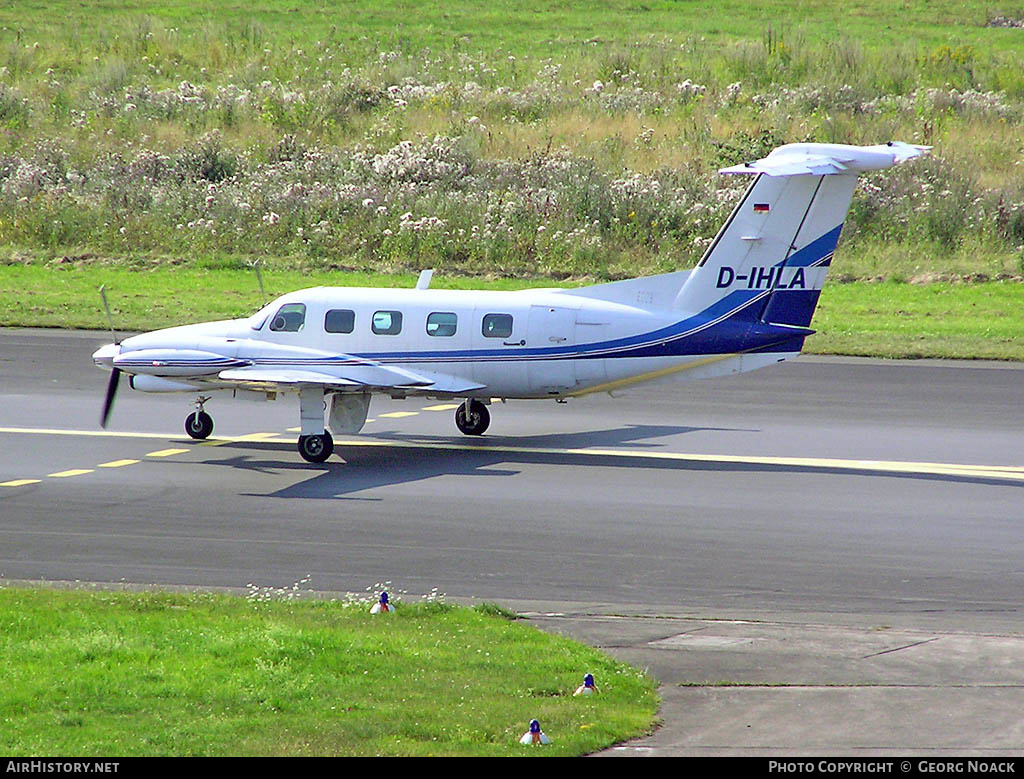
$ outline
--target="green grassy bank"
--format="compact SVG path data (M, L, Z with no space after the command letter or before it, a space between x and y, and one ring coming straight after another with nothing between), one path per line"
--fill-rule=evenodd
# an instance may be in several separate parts
M394 616L370 616L367 604L294 600L270 600L198 594L88 592L10 587L0 589L0 655L3 659L4 694L0 697L0 751L9 756L254 755L578 755L650 730L658 703L651 678L597 651L501 617L498 609L456 607L439 602L402 604ZM517 744L532 717L539 719L554 743L542 749ZM595 673L601 694L577 699L571 694L586 672Z
M785 0L763 3L608 0L559 8L536 0L498 4L476 0L423 4L402 0L264 4L252 9L212 2L96 4L16 0L0 11L0 262L145 268L181 257L175 273L121 284L128 327L175 323L252 310L256 301L236 291L255 287L242 278L199 310L202 285L185 290L195 300L170 302L192 274L263 259L269 269L297 269L276 292L348 269L369 280L427 269L469 285L514 278L541 285L575 279L612 280L691 267L727 216L744 182L716 171L793 140L869 144L895 139L933 146L928 157L862 178L844 229L833 278L856 283L829 291L813 349L830 352L1021 358L1011 320L1024 268L1024 15L1019 3L863 0L851 5ZM32 270L3 270L12 293L0 297L0 321L11 324L94 326L91 288L78 300L54 298ZM939 302L960 295L993 304L973 322L969 304ZM969 282L923 292L918 287L949 278ZM914 281L893 290L860 282Z

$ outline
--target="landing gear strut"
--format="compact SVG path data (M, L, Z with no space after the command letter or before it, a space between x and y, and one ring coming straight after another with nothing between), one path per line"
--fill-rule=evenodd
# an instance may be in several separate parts
M326 428L322 435L303 435L299 437L297 447L300 454L306 461L313 463L323 463L333 454L334 443L330 432Z
M305 461L313 463L324 463L333 453L334 445L333 438L324 425L324 412L326 408L323 387L302 387L299 392L300 408L301 432L297 444L298 452Z
M187 416L184 423L185 432L192 438L198 440L202 440L208 438L212 433L214 426L212 417L203 410L205 402L211 399L207 396L199 396L195 403L195 411Z
M468 399L455 411L455 423L459 430L466 435L482 435L489 426L490 416L486 406L478 400Z

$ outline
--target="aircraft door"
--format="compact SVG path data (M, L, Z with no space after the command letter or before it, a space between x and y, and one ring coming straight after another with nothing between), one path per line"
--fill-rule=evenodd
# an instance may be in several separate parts
M527 371L524 352L527 348L528 311L520 305L511 305L503 303L475 307L471 329L472 345L472 379L487 386L489 392L495 396L522 396L528 392Z
M528 363L528 376L531 391L541 395L555 395L576 388L575 362L572 358L572 347L575 343L576 321L576 310L544 305L533 305L530 311L527 340L532 354L541 359L530 359Z

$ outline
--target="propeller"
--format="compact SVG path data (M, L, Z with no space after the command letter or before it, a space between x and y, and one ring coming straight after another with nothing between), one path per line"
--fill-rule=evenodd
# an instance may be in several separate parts
M115 345L119 345L120 341L117 336L114 326L106 293L104 284L100 286L99 290L110 328L111 330L113 342Z
M114 399L118 388L121 370L113 366L111 374L108 384L105 399L101 416L101 427L106 428L109 415L111 411Z
M261 295L261 306L266 305L266 295L263 282L262 275L260 268L262 260L258 259L251 263L251 265L255 269Z
M108 384L104 403L101 415L101 427L106 428L108 420L119 383L121 372L118 368L112 366L111 375ZM105 289L105 285L101 285L99 290L108 321L111 331L114 345L119 345L120 341L117 336L114 326Z

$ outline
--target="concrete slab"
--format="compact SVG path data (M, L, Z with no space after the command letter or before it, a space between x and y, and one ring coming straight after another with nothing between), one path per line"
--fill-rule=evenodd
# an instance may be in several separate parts
M825 755L1021 756L1024 749L1024 635L906 628L679 618L650 615L614 616L591 613L531 617L534 625L596 645L618 658L647 669L661 684L661 725L651 736L605 751L602 756L732 755L760 756Z

